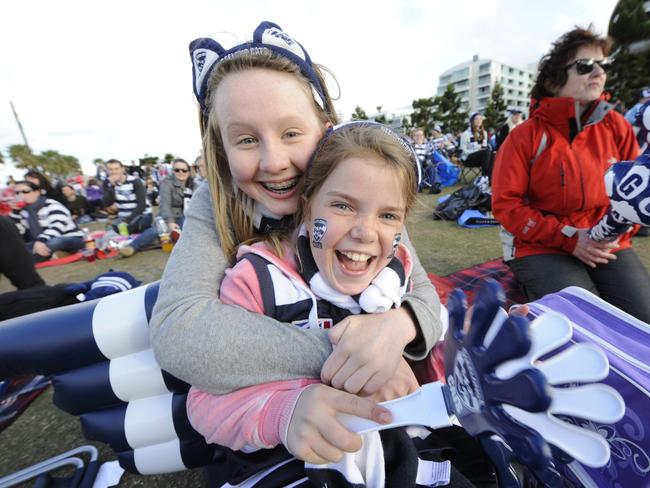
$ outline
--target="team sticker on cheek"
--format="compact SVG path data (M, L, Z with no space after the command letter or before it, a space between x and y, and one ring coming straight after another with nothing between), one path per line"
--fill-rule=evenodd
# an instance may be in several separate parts
M400 242L402 237L400 233L396 233L394 236L392 244L392 249L390 254L388 257L389 260L393 258L395 254Z
M314 219L313 225L311 243L314 248L322 249L322 240L327 230L327 220L320 218Z

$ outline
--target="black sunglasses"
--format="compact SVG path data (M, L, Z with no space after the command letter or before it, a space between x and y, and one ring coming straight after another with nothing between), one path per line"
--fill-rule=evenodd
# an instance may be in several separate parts
M600 60L596 60L592 58L584 58L578 59L567 65L564 69L569 69L574 65L576 66L576 70L579 75L583 75L588 74L592 72L596 64L601 67L604 72L607 72L611 66L613 62L613 57L607 57Z
M37 190L16 190L15 193L18 194L28 194L33 192Z
M178 168L174 168L173 171L176 173L188 173L189 171L190 170Z

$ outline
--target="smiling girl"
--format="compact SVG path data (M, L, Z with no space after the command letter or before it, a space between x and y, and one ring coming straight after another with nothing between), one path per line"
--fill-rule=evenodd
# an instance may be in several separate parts
M347 316L362 313L379 313L398 307L409 285L413 262L408 248L400 242L408 212L414 202L419 180L418 159L408 144L388 127L373 122L352 122L328 131L307 168L297 228L278 243L278 235L268 236L253 244L239 246L237 264L227 272L221 286L222 301L305 328L331 328ZM298 458L311 458L310 447L298 446L303 413L313 392L325 387L315 379L301 379L262 384L217 397L192 388L188 399L188 413L191 423L210 442L245 451L273 448L281 443ZM337 476L342 476L350 482L355 479L377 486L399 482L400 486L415 485L414 479L409 482L407 469L400 472L400 479L390 480L390 474L383 473L384 458L374 458L372 446L382 446L378 433L364 435L364 451L360 454L347 454L344 462L317 469L318 480L334 482ZM399 371L407 378L391 396L400 396L415 391L419 385L404 361ZM396 325L383 331L391 341L403 349L409 341L408 330ZM407 451L415 448L402 431L383 436L393 436L391 442L401 445ZM329 450L327 458L339 459L342 454ZM306 466L307 476L315 482L313 470ZM372 467L365 474L359 466Z

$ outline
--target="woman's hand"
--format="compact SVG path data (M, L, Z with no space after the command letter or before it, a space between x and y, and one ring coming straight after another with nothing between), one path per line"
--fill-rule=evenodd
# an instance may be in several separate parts
M175 231L180 232L181 228L180 227L177 223L173 222L168 224L169 229L170 233Z
M619 247L618 240L605 242L593 241L588 234L588 229L578 229L578 239L573 255L588 266L594 268L599 264L605 264L612 260L616 260L616 255L611 251Z
M400 358L395 374L377 391L368 397L377 402L381 402L388 401L408 395L418 390L420 386L411 367L404 358Z
M406 345L416 337L416 329L410 314L403 307L379 314L353 315L343 320L330 331L329 335L334 348L332 353L324 364L321 373L321 380L335 388L356 394L371 395L378 391L394 375Z
M298 458L313 464L321 464L339 461L345 452L357 452L362 446L362 441L360 436L347 430L336 418L336 413L345 413L369 419L382 424L388 423L392 420L390 411L378 405L369 398L364 398L323 385L318 384L307 387L298 399L289 424L285 445L288 451Z

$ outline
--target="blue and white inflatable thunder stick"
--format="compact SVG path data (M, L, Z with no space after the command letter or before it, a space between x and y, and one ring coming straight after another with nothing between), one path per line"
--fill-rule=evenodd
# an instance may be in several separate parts
M563 315L551 312L541 315L531 323L524 317L510 316L503 310L504 296L499 284L491 279L483 285L476 296L469 329L464 331L466 304L464 294L456 289L448 301L450 324L445 340L445 355L446 385L439 382L424 385L419 391L403 398L383 403L393 414L394 423L382 425L350 415L341 415L342 423L357 433L408 425L421 425L432 428L460 425L470 434L483 440L497 439L502 447L503 463L515 459L528 466L544 486L560 486L561 478L554 464L551 447L590 467L602 467L609 461L610 451L607 441L595 432L574 425L559 416L576 417L606 424L614 423L622 418L625 408L624 400L613 388L596 382L608 377L609 361L601 350L590 344L570 345L572 325ZM507 472L507 468L496 466L501 473Z
M598 241L607 241L616 239L619 235L628 231L632 224L639 224L645 226L650 226L650 150L639 156L635 161L624 161L612 165L605 175L606 190L611 202L609 210L602 218L599 223L592 227L589 232L589 238Z

